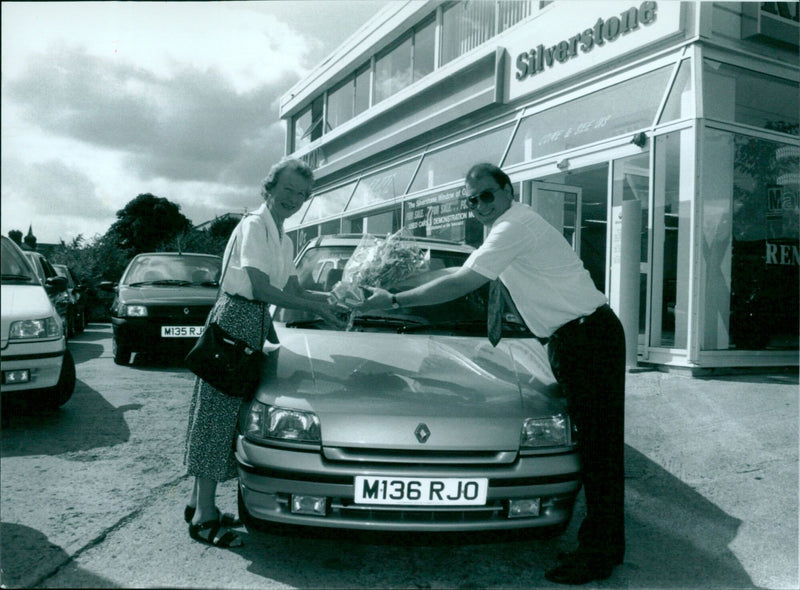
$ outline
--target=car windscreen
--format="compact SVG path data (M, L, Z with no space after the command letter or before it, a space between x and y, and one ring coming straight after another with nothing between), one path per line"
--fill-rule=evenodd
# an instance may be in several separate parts
M38 284L39 280L32 267L16 247L5 236L2 241L2 249L0 258L0 262L2 275L2 283L7 284Z
M212 256L191 256L177 255L139 255L130 264L122 279L121 284L129 286L160 285L164 286L175 285L180 286L193 285L213 287L217 287L221 268L221 258Z
M437 333L480 336L486 335L488 290L489 283L461 298L442 304L427 306L403 307L399 309L379 310L353 314L348 329L366 331L387 331L404 333ZM330 291L341 278L347 260L355 248L351 246L309 248L298 262L298 278L302 287L316 291ZM457 270L467 258L468 253L447 251L431 248L428 266L425 270L389 287L390 292L398 292L415 287ZM277 308L274 318L286 323L287 327L308 327L320 329L332 329L317 317L307 312ZM532 337L520 318L512 312L508 312L504 319L504 332L519 337Z

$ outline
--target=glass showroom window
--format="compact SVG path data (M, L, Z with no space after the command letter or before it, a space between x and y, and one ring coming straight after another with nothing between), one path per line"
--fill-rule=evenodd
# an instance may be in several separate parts
M326 218L341 213L344 209L353 192L355 181L344 186L328 191L319 193L315 195L312 203L308 209L307 213L303 219L303 223L309 223L317 220Z
M362 178L359 182L346 210L353 211L359 208L395 198L405 193L414 170L417 166L418 159L416 158L402 164Z
M658 108L664 96L667 84L672 72L672 66L668 66L623 82L592 94L526 117L521 122L504 164L506 166L535 159L543 156L648 127L653 123ZM637 96L636 101L631 101L630 96Z
M703 76L704 113L707 118L728 121L732 121L757 127L797 135L800 118L800 86L798 82L786 80L711 60L704 60Z
M511 125L506 125L492 131L457 141L445 148L426 154L409 192L414 192L442 185L454 181L463 179L466 172L479 155L480 161L495 163L499 161L511 135Z
M692 175L693 163L691 159L693 154L692 131L677 131L656 138L654 147L653 242L653 252L651 316L651 346L685 349L688 345L688 308L689 304L691 216L691 191L688 185Z
M694 95L692 91L691 76L691 65L689 60L683 60L680 65L674 82L670 91L669 96L658 122L663 123L675 120L687 118L691 117L694 111L693 106Z
M800 147L716 130L706 130L703 146L703 196L702 250L706 306L701 346L705 350L743 349L752 350L798 349L798 298L800 226L800 175L798 171Z

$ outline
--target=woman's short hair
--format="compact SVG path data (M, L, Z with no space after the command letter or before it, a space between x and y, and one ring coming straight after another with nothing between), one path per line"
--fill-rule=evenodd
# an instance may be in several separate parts
M510 187L512 198L514 194L513 186L508 175L503 170L497 166L489 163L479 163L471 167L466 176L466 182L472 182L480 178L488 176L492 177L501 189L508 185Z
M302 160L289 157L285 157L272 166L267 176L262 182L261 196L266 199L269 193L276 185L282 173L286 170L293 170L312 183L314 182L314 174L312 168Z

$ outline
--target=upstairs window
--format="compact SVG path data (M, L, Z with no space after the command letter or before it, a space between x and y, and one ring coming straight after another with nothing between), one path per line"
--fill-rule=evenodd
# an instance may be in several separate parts
M358 71L328 93L327 102L325 133L348 121L358 114L366 110L369 106L369 90L370 72L369 65L365 65Z
M377 103L395 94L410 84L412 80L411 68L412 64L412 37L408 36L376 59L375 68L374 93L374 102Z
M294 118L294 151L310 143L322 136L322 129L323 101L321 96L313 101L311 105L305 109Z
M454 3L443 10L441 49L441 61L443 65L479 46L497 34L509 28L531 14L531 3L527 1L511 0L500 0L496 2L482 1L470 1Z
M377 57L375 64L374 93L373 105L395 94L413 82L420 79L433 71L435 67L435 20L430 18L415 28L390 49Z

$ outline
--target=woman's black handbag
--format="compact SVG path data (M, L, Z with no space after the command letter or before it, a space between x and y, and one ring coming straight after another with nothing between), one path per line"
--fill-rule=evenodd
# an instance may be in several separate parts
M210 322L185 359L185 364L193 373L219 391L231 397L248 399L253 396L261 374L262 363L268 356L261 350L255 349L244 341L229 334L215 322ZM235 238L218 282L221 287L235 244ZM263 333L263 316L261 334Z
M261 350L255 349L242 340L232 336L212 321L185 358L185 363L190 370L217 390L232 397L248 399L253 395L258 384L262 363L267 357Z

